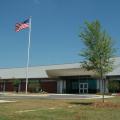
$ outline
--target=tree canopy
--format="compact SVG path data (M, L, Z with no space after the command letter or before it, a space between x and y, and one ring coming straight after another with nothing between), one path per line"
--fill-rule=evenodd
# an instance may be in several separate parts
M84 50L79 54L85 58L83 62L82 67L88 70L92 70L96 72L97 76L98 74L100 78L101 81L102 79L102 86L103 100L104 103L104 94L105 90L104 83L104 78L105 74L111 71L112 69L113 61L111 59L113 56L114 50L112 41L111 37L107 34L105 30L103 30L101 26L99 21L97 20L94 21L90 23L89 22L85 22L85 27L83 27L83 31L80 34L81 39L83 42L85 46Z
M114 57L113 56L114 50L112 41L111 37L107 34L105 30L103 30L101 26L99 21L97 20L94 21L90 23L89 22L85 22L85 26L80 34L81 39L83 42L85 46L84 50L79 54L85 58L82 65L85 69L90 70L94 70L97 74L101 76L101 74L105 74L112 70L112 66L113 62L110 58Z

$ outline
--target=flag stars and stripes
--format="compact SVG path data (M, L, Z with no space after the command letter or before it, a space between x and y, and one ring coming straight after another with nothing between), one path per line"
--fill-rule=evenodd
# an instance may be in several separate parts
M29 27L29 19L28 19L24 21L19 23L16 23L15 27L15 31L18 32L21 30Z

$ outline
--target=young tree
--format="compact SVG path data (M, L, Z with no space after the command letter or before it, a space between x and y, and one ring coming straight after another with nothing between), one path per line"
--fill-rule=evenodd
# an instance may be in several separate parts
M41 89L40 85L40 81L38 80L29 80L29 85L28 83L29 87L28 87L31 93L32 92L37 92L35 93L40 92L40 87Z
M13 84L14 88L17 93L20 92L20 85L21 81L18 79L13 78Z
M82 67L88 70L92 70L96 72L96 73L102 81L102 85L103 101L104 103L104 91L105 93L104 86L104 78L105 74L111 71L112 69L112 67L113 61L109 59L112 57L113 57L114 50L111 37L107 34L105 30L102 29L100 24L98 20L96 20L90 23L88 22L85 22L85 26L80 34L81 39L83 42L85 46L85 49L79 54L85 58L82 64Z

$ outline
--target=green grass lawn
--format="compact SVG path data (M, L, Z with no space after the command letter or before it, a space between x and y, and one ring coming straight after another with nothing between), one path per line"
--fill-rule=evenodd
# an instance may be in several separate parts
M48 100L44 99L36 100L34 99L30 100L24 99L26 100L17 100L17 102L13 103L0 103L0 120L120 120L120 97L116 97L114 98L106 99L105 101L105 105L99 102L103 100L92 100Z

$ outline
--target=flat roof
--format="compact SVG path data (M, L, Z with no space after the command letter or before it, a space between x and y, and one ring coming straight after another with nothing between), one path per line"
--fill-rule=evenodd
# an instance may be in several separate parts
M78 63L73 63L71 64L65 64L55 65L41 66L37 66L29 67L28 78L49 78L51 74L52 76L53 77L58 75L62 76L62 75L64 76L65 74L69 76L70 75L90 75L94 74L88 71L82 70L80 66L82 64ZM0 79L4 79L21 78L26 78L26 67L22 67L24 68L4 68L0 69ZM120 57L115 57L117 58L112 58L114 61L113 67L113 71L107 74L107 76L115 76L115 75L119 76L120 74Z
M46 73L50 70L66 69L80 68L80 63L74 63L72 64L67 64L55 65L43 66L39 66L29 67L28 74L28 78L49 78L48 73ZM18 78L26 78L26 67L22 67L24 68L7 68L3 69L5 68L0 69L0 78L3 79Z

